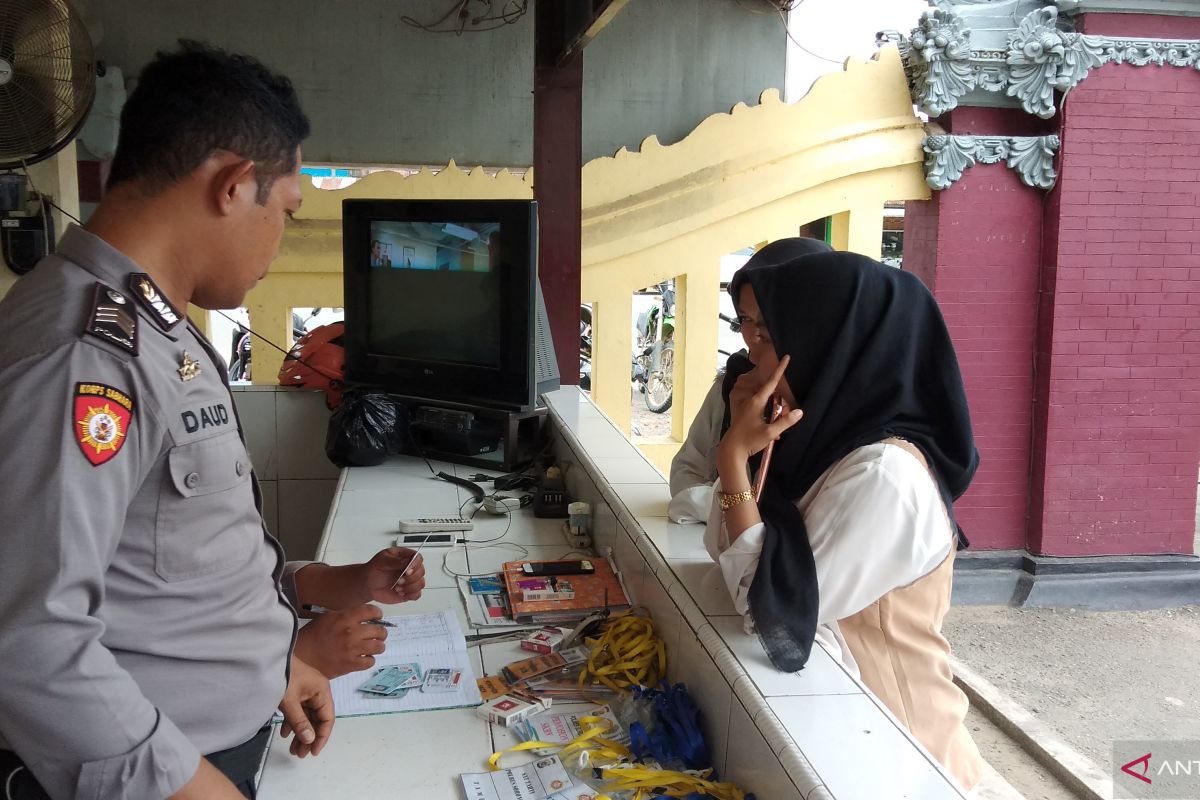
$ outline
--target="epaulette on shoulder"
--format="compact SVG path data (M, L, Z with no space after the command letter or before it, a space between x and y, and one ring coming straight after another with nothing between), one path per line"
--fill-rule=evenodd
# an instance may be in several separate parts
M100 282L96 281L87 324L84 332L116 346L133 355L138 356L138 315L130 299L120 292Z

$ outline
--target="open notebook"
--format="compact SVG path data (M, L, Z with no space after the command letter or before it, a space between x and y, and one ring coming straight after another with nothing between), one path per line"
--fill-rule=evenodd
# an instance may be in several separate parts
M482 703L469 657L464 636L454 612L445 610L437 613L384 617L397 627L389 628L385 652L375 657L377 663L370 669L341 676L330 682L337 717L344 717L474 706ZM412 662L419 664L422 674L430 668L455 668L463 671L457 690L426 693L419 688L409 690L402 698L382 697L361 692L357 689L376 672L386 666Z

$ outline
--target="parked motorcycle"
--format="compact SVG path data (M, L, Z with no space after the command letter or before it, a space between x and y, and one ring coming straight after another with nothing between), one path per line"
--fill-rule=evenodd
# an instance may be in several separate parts
M582 304L580 312L580 372L579 385L582 390L591 391L592 353L592 318L590 305Z
M238 328L234 333L231 352L229 360L229 381L251 381L251 332L246 325L238 323ZM307 320L293 310L292 315L292 344L307 332L308 327L319 314L326 309L313 307Z
M654 286L652 290L658 293L660 300L637 319L637 341L632 361L632 380L637 383L649 410L655 413L663 413L670 409L673 399L675 294L672 280Z

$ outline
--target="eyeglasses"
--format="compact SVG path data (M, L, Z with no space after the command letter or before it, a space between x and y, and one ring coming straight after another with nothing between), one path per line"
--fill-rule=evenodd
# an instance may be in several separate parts
M730 321L730 331L740 334L747 325L752 326L761 332L766 330L765 320L756 320L746 315L739 314Z

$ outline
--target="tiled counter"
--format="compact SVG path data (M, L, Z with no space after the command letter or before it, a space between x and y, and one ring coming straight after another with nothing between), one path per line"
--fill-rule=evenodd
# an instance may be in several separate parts
M611 548L634 601L647 607L668 647L670 680L685 682L704 714L706 731L718 771L762 800L939 800L964 797L955 786L857 682L820 648L815 648L808 667L798 674L782 674L771 668L756 638L745 634L718 572L702 546L702 527L671 524L666 518L667 482L584 395L571 387L548 396L558 458L564 465L572 497L593 503L596 545ZM285 741L273 736L260 783L260 799L326 798L460 800L459 773L484 771L487 756L514 743L506 729L488 726L468 708L337 720L330 744L318 759L290 758ZM468 493L436 478L419 458L397 458L377 467L343 470L317 550L317 558L332 564L361 562L393 542L400 517L456 516ZM542 520L525 510L508 518L479 513L469 538L490 546L426 552L427 588L418 602L384 607L385 615L454 609L465 629L469 630L453 574L496 571L505 560L560 558L567 550L559 520ZM500 667L527 654L513 642L472 649L479 674L499 672ZM432 468L467 476L477 469L435 462Z
M703 547L703 526L672 524L665 515L670 493L665 479L582 393L569 387L549 396L559 462L570 463L566 476L572 498L593 503L596 545L611 548L635 600L649 609L668 647L669 679L686 683L703 711L714 763L723 775L764 800L878 800L962 798L964 794L868 691L817 645L805 670L790 675L773 669L756 637L746 634L718 570Z

